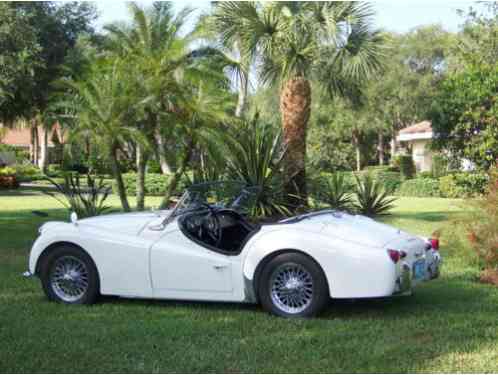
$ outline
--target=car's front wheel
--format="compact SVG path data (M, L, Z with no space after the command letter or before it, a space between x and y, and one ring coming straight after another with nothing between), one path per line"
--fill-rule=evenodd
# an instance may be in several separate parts
M266 310L274 314L285 317L309 317L314 316L321 312L327 304L329 300L328 284L325 276L320 266L311 258L303 254L295 252L280 254L268 262L262 271L260 279L258 283L258 290L261 303Z
M40 268L40 277L44 291L47 296L50 300L71 304L91 304L97 299L99 292L99 280L96 267L92 259L83 251L76 247L68 245L63 245L51 250L42 260Z

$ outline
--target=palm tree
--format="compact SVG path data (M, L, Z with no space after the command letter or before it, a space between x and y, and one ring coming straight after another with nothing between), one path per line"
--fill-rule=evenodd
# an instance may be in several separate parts
M127 63L130 70L128 79L134 82L141 96L142 118L137 122L136 126L148 141L147 145L136 143L137 173L137 210L143 210L145 197L145 173L147 161L150 156L150 151L154 150L164 172L170 172L170 167L167 161L163 135L165 131L161 129L159 112L171 110L177 96L181 95L182 90L179 80L180 73L187 63L189 52L187 48L188 38L180 36L180 31L190 11L187 7L175 16L172 8L172 4L168 2L156 2L147 10L134 3L128 4L132 20L131 26L110 25L106 27L111 36L111 50Z
M195 33L200 39L204 39L214 48L216 53L222 60L222 68L230 79L230 80L237 90L237 103L234 114L239 118L243 116L247 106L247 102L249 83L249 71L252 60L252 56L244 51L242 48L240 35L230 39L225 39L220 37L223 33L221 22L217 22L218 17L224 17L225 8L217 6L221 3L213 2L214 12L201 18L197 25L197 29Z
M306 154L306 131L311 109L311 79L332 96L337 95L357 99L364 80L381 67L383 38L380 32L372 29L371 20L373 13L371 6L365 3L349 2L273 2L269 3L239 2L220 2L215 17L224 43L229 45L239 41L245 54L249 54L257 59L261 83L280 85L280 108L282 119L283 136L287 149L284 164L287 178L286 189L290 195L306 198L305 162Z
M181 176L185 173L187 167L192 158L194 150L197 147L201 153L208 148L209 136L206 131L217 129L219 132L220 125L228 122L231 118L228 114L230 111L231 102L228 98L226 87L220 86L220 82L224 82L224 77L220 74L216 80L208 75L193 80L185 92L184 97L176 117L175 130L178 135L178 139L181 143L181 147L179 163L170 183L160 206L162 208L166 208ZM203 70L205 74L210 70Z
M122 208L127 213L130 209L122 176L119 158L119 154L125 142L131 139L141 139L141 135L133 125L136 117L136 94L126 75L126 71L119 66L117 61L110 68L106 68L102 71L98 71L84 81L80 82L66 82L75 95L73 100L65 104L67 108L71 108L76 117L75 126L72 136L77 138L79 134L91 135L95 143L100 145L104 150L110 162Z

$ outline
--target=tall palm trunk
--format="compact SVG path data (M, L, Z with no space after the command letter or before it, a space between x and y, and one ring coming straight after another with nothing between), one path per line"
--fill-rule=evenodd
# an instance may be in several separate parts
M117 145L113 145L111 149L110 156L111 167L118 191L118 195L120 199L122 207L125 212L130 212L131 210L128 201L124 184L119 166L119 163L117 153L118 148Z
M356 158L356 169L358 172L361 171L361 151L360 146L359 131L355 129L353 129L352 134L352 139L355 150Z
M44 173L46 173L47 169L48 159L48 139L49 129L47 128L43 128L42 131L43 132L42 136L42 140L40 150L40 156L38 160L38 166L40 170Z
M391 130L391 154L390 163L393 164L395 155L396 155L397 150L396 143L396 131L394 125Z
M247 98L248 80L248 75L246 74L242 74L239 84L238 92L237 107L236 105L235 116L237 117L241 117L245 109L246 105Z
M311 89L309 81L301 77L288 80L284 85L281 93L280 102L280 109L282 117L282 122L283 138L286 149L283 162L286 180L285 190L289 195L288 202L290 207L296 207L302 204L306 204L307 197L305 164L306 154L306 146L307 124L310 116L311 94Z
M171 196L176 188L181 177L185 171L188 164L192 156L194 145L193 140L189 140L186 146L184 154L179 166L175 171L167 189L164 197L160 205L160 209L164 209L168 208Z
M147 154L145 153L142 145L138 144L136 151L137 176L136 187L136 205L137 211L143 211L145 206L145 180L147 160Z
M39 141L38 128L36 120L32 120L31 131L31 162L35 165L39 164L38 163L39 145Z
M166 148L164 142L164 140L160 132L156 132L155 136L156 150L155 154L156 154L157 161L158 161L160 165L161 171L164 174L170 174L172 171L172 169L166 158Z
M379 165L384 165L384 135L382 130L379 130L378 135L378 151Z
M236 105L235 116L237 117L241 117L246 108L247 96L249 73L247 72L241 72L239 85L238 90L237 107ZM249 62L247 57L243 57L243 54L240 47L240 42L238 39L234 44L234 48L238 53L241 60L242 66L249 66Z

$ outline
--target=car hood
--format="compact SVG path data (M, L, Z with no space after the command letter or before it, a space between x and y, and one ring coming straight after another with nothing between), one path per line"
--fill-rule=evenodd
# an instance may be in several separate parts
M137 234L149 223L159 218L157 217L166 217L168 212L169 211L162 211L158 212L143 212L120 214L112 214L99 216L78 220L78 225L95 227L100 229L111 230L114 232L118 232L126 234Z

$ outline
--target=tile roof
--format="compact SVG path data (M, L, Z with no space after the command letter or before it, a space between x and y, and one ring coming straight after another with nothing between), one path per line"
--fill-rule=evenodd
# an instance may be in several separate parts
M8 129L5 135L0 139L0 143L15 146L25 147L29 147L31 143L31 132L30 128L18 128L16 129ZM58 123L56 123L48 137L48 145L53 147L54 143L53 140L55 135L60 142L64 142L64 138L60 127ZM40 143L42 141L43 129L40 127L38 127L38 133Z
M424 121L417 123L409 126L400 130L399 133L402 134L424 133L428 133L432 132L432 128L431 123L430 121Z

